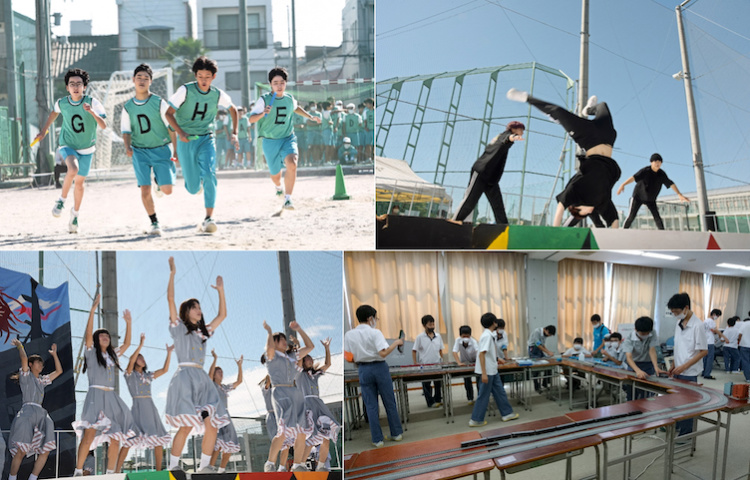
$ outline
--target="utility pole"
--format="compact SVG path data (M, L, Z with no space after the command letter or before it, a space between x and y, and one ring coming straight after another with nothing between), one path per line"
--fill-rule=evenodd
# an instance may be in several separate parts
M14 26L14 16L12 6L12 0L3 0L3 14L2 22L4 23L6 62L5 67L6 72L7 94L8 118L11 122L15 122L18 113L17 106L16 77L15 39ZM17 145L14 144L13 138L9 138L2 141L10 141L12 151L17 151ZM21 160L11 159L12 162Z
M291 322L295 321L295 317L293 293L290 266L289 251L279 251L278 256L280 279L284 329L287 338L297 335L289 326Z
M36 28L37 48L37 79L36 102L38 106L38 117L41 128L51 112L53 92L51 82L51 34L50 23L49 0L36 0ZM55 144L55 131L54 124L50 126L49 133L40 143L36 158L37 172L46 173L51 171L51 166L49 160Z
M103 318L102 327L109 332L113 346L118 346L122 344L119 334L118 327L117 282L116 257L116 253L112 251L105 251L101 253L102 257L102 297L101 301ZM118 375L115 380L115 390L119 395L119 380Z
M240 52L240 74L241 92L242 106L248 107L250 103L249 84L248 48L247 6L247 0L240 0L239 26L240 32L240 40L239 44Z
M296 21L295 4L295 0L291 0L291 7L292 29L292 80L297 82L297 54L296 31Z
M583 111L588 99L589 69L589 0L582 0L581 30L580 35L579 85L578 98L577 114L582 117L586 118ZM576 145L576 154L582 154L582 148ZM577 157L576 159L576 170L579 166Z
M702 231L707 231L707 220L706 215L708 203L699 134L694 98L692 88L692 82L684 28L682 16L682 8L691 0L686 0L675 8L677 20L682 62L682 75L685 91L693 156L693 164L696 183L697 200L699 211L699 223Z

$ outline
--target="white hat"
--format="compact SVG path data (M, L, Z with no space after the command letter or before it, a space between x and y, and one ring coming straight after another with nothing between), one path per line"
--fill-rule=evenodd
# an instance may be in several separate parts
M351 103L347 104L346 108L348 109L352 109L356 108L356 107L354 103Z
M336 101L335 104L337 106L343 106L343 101L339 100L340 101Z
M344 137L343 139L343 143L351 143L351 139L348 137Z

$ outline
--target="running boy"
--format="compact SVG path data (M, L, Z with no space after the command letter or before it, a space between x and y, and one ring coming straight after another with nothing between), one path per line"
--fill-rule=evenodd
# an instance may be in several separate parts
M285 93L288 76L287 70L282 67L276 67L270 71L268 77L273 92L264 95L257 100L255 107L250 113L250 123L259 123L258 130L258 138L263 137L263 152L267 162L272 181L276 187L277 195L281 190L281 170L285 165L287 170L284 180L284 186L285 200L282 208L290 210L294 209L291 197L296 179L296 172L298 157L297 140L294 132L293 117L292 113L296 113L310 120L320 123L320 118L314 117L307 113L290 94Z
M230 141L237 146L237 111L227 93L211 85L218 70L217 62L202 55L194 61L192 68L196 81L180 86L169 101L170 106L165 115L169 124L179 137L177 144L177 153L181 165L187 191L191 194L198 194L203 189L206 215L200 227L202 232L213 233L217 230L217 225L212 217L215 205L217 188L216 171L216 147L211 130L211 124L214 120L220 106L228 108L233 121Z
M68 71L65 76L66 89L70 95L56 101L53 110L34 141L41 140L58 116L62 114L63 120L59 143L68 170L63 183L61 194L52 211L54 217L60 216L72 184L75 177L74 204L68 226L70 233L78 233L78 217L84 192L84 181L90 170L93 154L96 149L96 128L106 129L106 115L103 105L96 99L84 94L90 78L86 71L76 68Z
M151 67L143 63L134 69L133 81L135 85L136 95L125 104L122 111L120 125L127 156L131 157L138 185L141 191L141 199L151 222L151 228L146 232L150 235L161 235L162 232L156 215L154 202L151 192L151 171L162 194L170 195L176 179L176 164L171 160L172 152L169 147L170 142L176 147L176 135L168 130L164 115L169 107L166 101L150 91L153 75Z

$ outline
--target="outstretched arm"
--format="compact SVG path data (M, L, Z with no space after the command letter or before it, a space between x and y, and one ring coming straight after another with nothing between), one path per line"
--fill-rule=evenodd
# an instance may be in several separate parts
M93 343L93 330L94 316L97 308L99 304L101 295L98 292L91 307L84 337L85 345L87 349L92 347Z
M130 311L126 309L123 315L126 325L126 330L125 337L122 344L119 348L119 352L118 356L122 356L127 350L131 346L132 326L132 319Z
M674 185L674 182L670 188L677 193L677 194L681 201L688 203L690 202L690 199L686 197L682 194L681 193L675 183Z
M242 365L243 361L243 357L242 355L238 361L237 360L238 370L238 376L237 380L233 383L232 388L235 389L241 385L243 381L243 370Z
M618 195L622 193L624 190L625 186L635 181L635 178L632 176L622 183L618 189L617 193Z
M171 358L171 354L175 347L173 343L173 345L166 345L167 355L164 364L162 368L154 372L154 379L158 378L168 372Z
M275 352L273 337L273 332L271 328L264 319L263 326L265 330L266 330L268 334L267 338L266 351L266 361L270 361L274 358Z
M213 285L212 288L216 289L219 295L219 310L216 317L214 319L209 325L211 333L215 332L218 327L227 316L227 312L224 288L223 279L221 276L217 276L216 285Z
M324 340L320 340L325 349L325 364L320 369L325 372L330 368L331 364L331 355L330 348L331 338L329 337Z
M35 138L35 141L43 139L51 125L52 125L59 114L53 110L49 115L47 121L39 133Z
M28 372L29 370L28 362L28 358L23 345L18 339L13 339L11 343L18 349L21 364L21 368L23 372Z
M50 382L55 379L63 373L63 369L60 361L57 354L57 345L53 343L49 351L54 361L55 365L55 371L49 374L48 377Z
M131 374L134 368L135 363L139 354L144 344L145 338L145 334L141 333L139 346L137 348L131 356L126 370L127 375Z
M176 306L175 302L174 283L176 272L176 268L174 260L174 256L169 258L170 276L168 286L167 297L169 308L169 317L170 323L176 323L178 320L178 315Z
M211 380L212 381L213 381L218 357L214 350L212 349L211 353L213 357L213 360L211 365L210 366L208 375Z
M297 322L290 322L290 328L298 333L302 338L304 342L304 347L300 348L298 352L298 358L303 357L311 352L314 348L314 344L310 338L299 325Z

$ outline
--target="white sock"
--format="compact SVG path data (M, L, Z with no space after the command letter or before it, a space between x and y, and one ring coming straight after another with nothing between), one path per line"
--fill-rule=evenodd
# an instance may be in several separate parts
M17 476L18 475L9 475L8 480L16 480Z
M294 463L293 462L292 469L293 470L299 466L301 466L304 464Z
M71 215L77 217L79 215L79 211L77 211L73 209L71 209Z
M276 190L281 192L282 191L283 191L282 187L280 186L275 186Z
M594 107L597 105L598 101L597 96L593 95L588 99L587 103L582 111L583 115L589 115L593 113L592 111L590 114L589 109Z
M285 200L289 200L291 199L291 195L290 194L286 194L285 196Z
M59 201L65 202L66 200L67 199L61 196L59 197Z
M219 467L218 469L218 473L224 473L226 469L223 467Z
M509 100L524 103L528 101L528 93L524 91L518 90L514 88L511 88L506 95Z
M74 475L77 474L83 475L82 474L83 470L78 468L77 467L74 471ZM10 477L9 480L11 480Z
M107 469L106 472L106 474L113 474L114 472L115 471L111 469Z
M29 479L30 480L36 480L38 479L38 475L30 474ZM11 480L10 477L9 480Z
M201 458L200 463L199 470L202 469L210 464L211 456L205 454L201 454Z
M179 456L175 456L170 454L170 458L168 470L174 470L178 467L179 461Z

